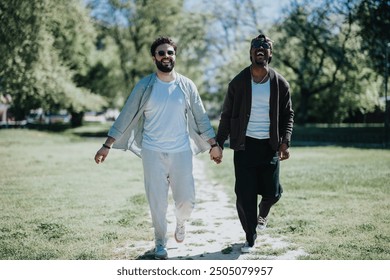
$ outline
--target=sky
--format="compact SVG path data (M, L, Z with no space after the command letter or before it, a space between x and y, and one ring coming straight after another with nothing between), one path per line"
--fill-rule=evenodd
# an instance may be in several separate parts
M258 3L263 4L263 10L264 18L265 20L269 20L271 22L277 19L282 11L282 9L294 0L253 0L256 4ZM200 4L201 5L201 9L207 9L207 1L191 0L185 0L185 5L191 9L195 8L199 8ZM203 3L206 2L206 5L200 3ZM228 1L225 2L228 3Z
M290 0L270 0L266 1L263 2L267 3L264 5L263 11L265 16L271 21L277 19L282 11L283 7L288 6L289 3L293 1Z

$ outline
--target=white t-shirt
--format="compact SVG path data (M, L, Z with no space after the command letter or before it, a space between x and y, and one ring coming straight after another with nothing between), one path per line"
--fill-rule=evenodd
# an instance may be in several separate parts
M270 95L270 80L262 84L257 84L252 81L252 100L250 117L246 133L247 136L258 139L266 139L270 138L270 132L269 134L270 126L270 119L269 115L270 107L269 101Z
M187 129L186 115L185 96L178 84L174 81L170 82L164 82L157 78L157 80L153 87L151 95L145 106L144 116L145 116L142 147L148 149L161 152L180 152L190 150L189 137Z

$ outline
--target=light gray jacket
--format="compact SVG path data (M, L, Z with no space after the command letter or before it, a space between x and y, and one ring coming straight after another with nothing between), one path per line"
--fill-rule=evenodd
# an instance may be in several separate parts
M113 124L108 133L108 136L112 137L116 140L113 145L113 148L126 150L130 150L141 158L142 139L144 122L144 113L145 105L151 94L153 86L157 78L156 72L140 80L133 89L118 117ZM183 75L177 73L176 82L184 93L186 101L186 110L187 128L189 133L191 150L195 154L209 150L210 146L207 140L215 137L215 132L211 125L196 87L192 81Z

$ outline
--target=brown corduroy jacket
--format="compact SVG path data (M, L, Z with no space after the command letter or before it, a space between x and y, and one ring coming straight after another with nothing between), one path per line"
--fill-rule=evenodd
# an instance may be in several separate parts
M224 101L219 125L217 135L217 141L221 148L229 136L230 142L230 148L236 151L241 150L245 150L245 140L247 127L249 120L251 111L252 95L251 78L250 67L247 67L238 74L229 84L227 93ZM270 144L273 150L277 151L283 142L290 146L291 137L293 126L293 122L294 112L292 108L290 89L289 83L277 72L273 69L269 67L270 83Z

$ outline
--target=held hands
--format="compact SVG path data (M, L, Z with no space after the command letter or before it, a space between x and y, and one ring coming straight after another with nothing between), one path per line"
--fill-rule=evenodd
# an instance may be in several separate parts
M215 163L218 164L222 162L222 159L223 155L221 147L217 146L211 148L209 153L210 155L210 160L214 160Z

